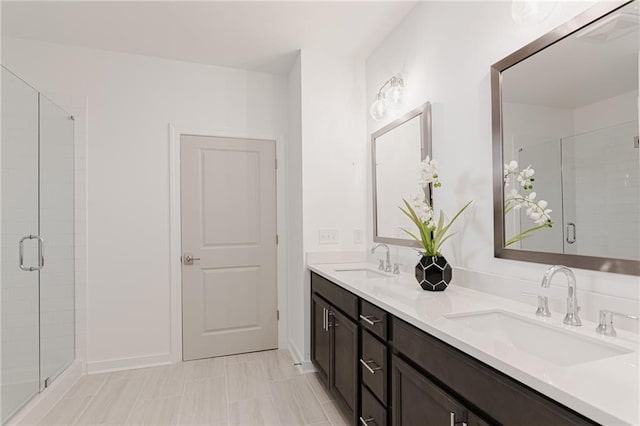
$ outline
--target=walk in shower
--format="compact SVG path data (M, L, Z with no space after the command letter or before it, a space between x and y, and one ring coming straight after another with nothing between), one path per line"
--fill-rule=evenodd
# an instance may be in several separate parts
M624 123L519 148L518 162L523 166L531 165L535 170L536 180L534 184L537 199L545 199L552 210L553 227L521 241L521 248L528 250L636 260L640 259L640 245L637 240L640 233L640 150L638 138L638 120ZM532 222L521 210L519 228L525 230Z
M74 122L72 116L8 70L2 67L1 82L1 240L1 277L0 286L1 308L1 419L3 424L31 399L48 386L72 363L75 357L74 226Z

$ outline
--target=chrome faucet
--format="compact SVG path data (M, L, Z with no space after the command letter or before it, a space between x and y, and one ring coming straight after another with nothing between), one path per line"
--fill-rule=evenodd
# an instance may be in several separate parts
M386 255L384 263L380 261L378 269L380 270L384 270L386 272L392 272L392 267L390 257L390 252L389 248L386 244L382 243L379 243L372 247L371 251L372 255L376 250L377 248L382 247L386 249Z
M578 305L576 281L574 273L568 267L561 265L555 265L548 269L544 274L541 285L545 288L549 287L553 277L556 273L561 272L566 276L568 283L567 312L563 321L565 324L575 326L582 326L581 321L578 314L580 309Z

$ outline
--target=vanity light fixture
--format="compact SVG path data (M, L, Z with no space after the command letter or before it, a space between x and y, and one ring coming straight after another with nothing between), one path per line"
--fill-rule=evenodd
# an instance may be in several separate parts
M376 98L370 109L370 114L374 120L379 121L385 117L389 108L395 109L400 107L403 103L404 81L400 76L393 76L382 85L376 95Z

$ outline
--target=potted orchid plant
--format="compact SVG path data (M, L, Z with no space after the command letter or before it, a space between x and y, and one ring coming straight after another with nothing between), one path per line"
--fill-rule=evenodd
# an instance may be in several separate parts
M545 200L535 201L537 194L533 190L533 186L535 171L530 165L523 169L520 169L517 161L512 161L504 165L504 189L505 193L504 212L505 215L512 211L518 211L524 207L527 217L533 221L534 226L519 233L505 242L505 248L520 241L525 238L529 237L535 232L545 228L551 228L553 223L549 214L553 211L547 208L548 204ZM521 188L524 194L521 194L518 188Z
M425 190L430 187L435 189L442 186L438 174L438 162L428 157L421 162L419 183L423 189L422 195L413 197L411 204L403 198L404 208L400 207L401 211L417 226L417 232L413 232L403 228L406 233L420 244L421 258L415 269L415 275L418 282L424 290L433 291L443 291L450 283L452 276L452 268L440 251L443 244L455 234L449 232L450 227L472 202L468 203L458 211L454 217L447 223L444 214L441 209L436 222L433 209L425 194Z

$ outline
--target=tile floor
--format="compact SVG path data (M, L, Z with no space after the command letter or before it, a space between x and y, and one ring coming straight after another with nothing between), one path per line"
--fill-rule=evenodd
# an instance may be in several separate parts
M284 350L275 350L186 362L167 366L85 376L49 411L39 424L48 425L91 425L104 424L129 425L349 425L348 420L342 416L330 396L313 373L299 374L288 351Z

